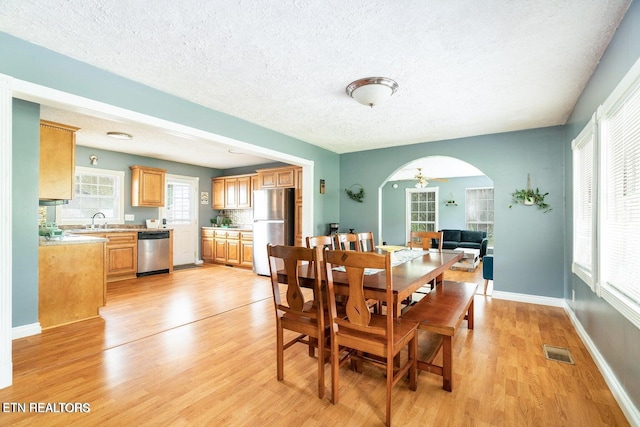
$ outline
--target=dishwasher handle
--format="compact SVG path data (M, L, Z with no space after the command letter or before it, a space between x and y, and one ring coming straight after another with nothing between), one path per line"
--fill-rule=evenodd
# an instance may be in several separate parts
M169 236L169 231L161 231L157 232L139 232L138 235L138 240L148 240L163 239L167 239L171 236Z

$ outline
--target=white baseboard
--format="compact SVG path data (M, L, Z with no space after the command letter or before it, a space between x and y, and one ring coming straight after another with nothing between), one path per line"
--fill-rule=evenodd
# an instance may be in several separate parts
M541 296L532 295L516 293L497 291L493 291L491 295L492 298L499 299L543 305L550 306L561 307L565 308L565 300L562 298L545 297Z
M614 397L620 406L627 419L632 426L640 426L640 412L634 404L604 358L580 323L575 314L568 304L565 304L565 310L578 334L587 348L599 369Z
M199 265L203 264L203 260L201 259L199 259L195 261L195 265Z
M39 321L35 323L12 328L12 339L16 339L34 335L40 334L42 330Z

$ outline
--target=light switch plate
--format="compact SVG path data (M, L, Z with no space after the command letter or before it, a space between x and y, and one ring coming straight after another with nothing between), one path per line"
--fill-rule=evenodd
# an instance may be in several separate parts
M124 218L126 222L127 221L134 221L135 215L133 214L125 214Z

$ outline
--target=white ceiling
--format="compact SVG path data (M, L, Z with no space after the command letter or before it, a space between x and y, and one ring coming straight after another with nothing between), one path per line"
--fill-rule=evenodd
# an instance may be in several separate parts
M37 0L3 0L0 4L0 30L141 83L339 153L564 124L631 2L627 0L486 0L454 0L445 2L365 0L338 1L262 0L194 0L149 2L88 0L47 1ZM132 148L152 154L134 153L156 157L160 146L165 157L199 165L213 144L177 139L126 123L118 129L82 115L59 117L67 113L44 108L42 117L79 126L89 137L79 135L78 144L128 151L120 146L105 145L104 130L125 130L137 136ZM345 87L353 80L371 76L391 77L401 88L385 103L370 109L345 95ZM220 162L229 152L225 146L215 156ZM258 164L265 158L247 158L246 164ZM240 156L229 162L244 162Z

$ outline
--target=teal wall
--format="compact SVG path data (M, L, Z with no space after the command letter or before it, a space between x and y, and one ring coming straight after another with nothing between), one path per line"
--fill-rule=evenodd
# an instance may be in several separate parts
M438 229L464 229L466 224L465 215L465 197L467 188L493 187L493 183L487 176L479 176L475 177L469 177L451 178L446 182L430 181L429 187L438 187ZM410 181L403 181L387 182L382 189L382 234L381 239L391 245L403 245L407 243L406 228L406 189L415 188L415 180ZM447 206L446 201L452 193L457 205ZM393 184L397 184L399 188L393 188Z
M640 330L603 299L599 297L579 278L571 272L573 223L572 218L572 165L568 161L566 186L567 196L567 204L565 248L566 296L569 305L583 328L598 349L636 407L640 407L640 365L637 360L640 355ZM567 137L565 148L567 158L571 159L571 141L579 134L596 110L608 97L629 70L640 58L640 2L634 1L631 5L599 64L577 103L566 127ZM571 300L572 291L575 291L575 302Z
M363 184L366 195L363 203L355 203L341 192L340 217L341 228L355 228L361 230L378 230L378 188L401 166L415 159L434 155L455 157L477 167L494 183L495 238L494 279L494 290L559 298L564 297L564 247L563 242L565 213L564 200L565 133L563 127L546 128L434 142L345 154L340 156L342 188L348 188L355 183ZM511 194L515 189L526 187L528 172L531 176L532 186L550 193L546 199L552 207L552 212L544 213L536 208L519 205L509 209Z
M12 281L13 285L12 300L12 326L18 326L37 322L38 318L38 208L39 144L39 120L40 110L39 105L19 100L13 100L12 179L13 183L12 204Z

